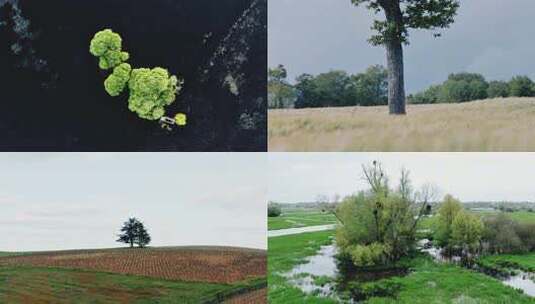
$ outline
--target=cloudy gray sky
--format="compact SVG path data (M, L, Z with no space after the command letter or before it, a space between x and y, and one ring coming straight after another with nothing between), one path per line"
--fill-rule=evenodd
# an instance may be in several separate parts
M266 249L266 197L267 159L265 154L243 153L160 153L104 154L54 153L37 154L29 153L0 153L0 233L0 251L18 251L116 247L121 245L115 241L120 226L130 216L135 216L143 220L152 236L152 246L207 245L227 245Z
M414 92L435 83L443 82L449 73L464 71L482 73L489 79L508 79L514 75L524 74L535 78L535 39L535 28L532 21L535 10L535 0L461 0L461 8L455 22L450 29L443 31L443 37L435 39L430 31L411 31L411 45L405 48L406 82L408 92ZM270 0L268 4L269 8L269 66L283 64L288 67L291 80L301 73L315 74L335 69L342 69L352 73L358 72L373 64L385 64L385 53L382 48L369 45L367 41L372 32L370 28L374 15L363 7L354 7L349 0Z
M336 194L344 196L369 188L362 179L361 166L376 160L382 163L394 186L396 186L402 166L409 170L415 188L430 182L438 187L441 195L449 193L464 201L535 201L535 153L269 153L269 185L268 196L270 200L281 202L295 202L314 201L318 195L326 195L332 197Z

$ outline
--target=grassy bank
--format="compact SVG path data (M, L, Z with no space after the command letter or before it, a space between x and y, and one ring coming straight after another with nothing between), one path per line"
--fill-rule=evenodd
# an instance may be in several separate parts
M535 137L530 135L535 127L535 98L506 98L471 102L458 104L408 105L407 116L389 116L386 106L307 109L269 110L268 134L269 138L268 146L270 151L440 151L530 151L535 150Z
M275 230L293 228L311 226L332 224L336 223L336 218L333 214L329 213L321 212L321 210L314 210L310 211L301 210L297 210L293 211L285 211L278 217L268 217L268 230Z
M520 269L526 271L531 272L535 272L535 253L531 253L527 254L515 255L510 254L494 255L482 257L479 261L482 265L487 266L491 266L492 268L511 267Z
M458 266L446 264L438 264L434 262L429 258L419 258L412 261L412 272L408 275L404 277L395 277L388 280L398 283L401 287L395 298L370 298L366 303L376 304L407 303L405 304L450 303L482 303L489 304L494 303L498 304L517 303L535 303L535 299L526 296L511 288L504 285L499 281L481 273L465 269Z

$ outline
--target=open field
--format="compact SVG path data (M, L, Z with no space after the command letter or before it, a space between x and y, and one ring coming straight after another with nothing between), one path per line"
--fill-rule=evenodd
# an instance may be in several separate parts
M408 105L406 116L389 116L387 106L273 110L269 110L268 138L269 151L443 151L535 151L535 137L531 136L535 126L535 98L504 98L454 104Z
M321 212L321 210L306 210L302 208L301 209L291 210L287 210L283 209L283 211L281 215L277 217L268 217L268 230L275 230L293 228L311 226L332 224L336 223L336 218L332 213Z
M511 217L511 219L512 219L518 222L523 223L535 223L535 212L520 211L516 211L514 212L508 212L505 214ZM478 214L482 216L489 216L496 215L498 211L494 212L490 212L484 211L486 212L474 212L474 214Z
M264 276L266 272L265 255L264 251L247 249L239 250L234 248L171 247L163 248L88 250L46 252L10 257L0 258L0 266L24 266L47 267L59 267L145 276L169 280L196 281L219 283L230 283Z
M0 282L7 282L0 285L0 303L73 303L75 298L77 303L176 303L180 299L182 303L219 303L227 299L231 303L245 303L242 299L261 297L261 289L266 288L266 252L259 250L222 247L164 247L160 248L85 250L28 253L20 255L0 257Z

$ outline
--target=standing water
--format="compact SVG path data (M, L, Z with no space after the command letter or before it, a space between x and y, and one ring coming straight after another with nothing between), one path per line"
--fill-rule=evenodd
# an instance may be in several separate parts
M513 288L522 290L527 296L535 297L535 273L520 272L516 274L504 277L502 276L494 276L498 279L504 284ZM432 256L435 261L443 263L446 262L459 264L462 258L458 256L447 257L443 254L440 248L433 247L431 242L427 239L419 240L419 246L421 251L427 253Z
M322 246L315 256L309 257L305 263L298 265L289 272L284 274L285 277L289 278L290 282L307 294L314 294L323 297L335 297L335 286L333 282L338 273L335 257L337 250L334 245L328 245L326 246ZM328 279L322 282L318 282L318 278Z

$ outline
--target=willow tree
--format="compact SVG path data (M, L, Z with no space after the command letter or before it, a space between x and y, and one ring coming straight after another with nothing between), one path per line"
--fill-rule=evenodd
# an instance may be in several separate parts
M372 27L377 33L368 40L371 44L377 46L381 45L385 47L387 52L388 84L388 96L389 110L390 114L406 114L405 103L404 72L403 53L403 44L408 44L408 29L419 29L436 30L442 28L447 28L454 22L454 18L460 5L458 0L350 0L355 6L364 5L375 13L384 12L385 20L375 20ZM435 33L435 38L441 34Z

